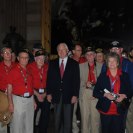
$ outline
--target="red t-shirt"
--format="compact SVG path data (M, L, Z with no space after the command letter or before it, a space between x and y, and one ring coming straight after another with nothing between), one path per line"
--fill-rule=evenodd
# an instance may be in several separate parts
M5 65L4 61L3 60L0 64L0 90L5 91L7 88L8 80L7 82L7 77L9 73L11 70L12 69L16 66L16 63L12 62L10 66Z
M24 93L29 92L31 96L32 94L33 96L33 88L32 77L28 70L23 68L18 64L17 63L16 67L13 68L9 73L8 77L7 81L8 79L8 84L11 84L13 88L11 89L13 89L12 93L15 95L24 95Z
M36 89L42 88L46 88L47 73L48 69L48 64L44 64L42 68L40 69L38 68L36 63L34 62L30 64L29 63L28 67L27 67L33 78L33 88Z

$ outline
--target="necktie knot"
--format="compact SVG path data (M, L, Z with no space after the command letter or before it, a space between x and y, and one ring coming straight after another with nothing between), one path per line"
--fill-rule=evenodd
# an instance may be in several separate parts
M63 59L61 63L64 63L64 61Z

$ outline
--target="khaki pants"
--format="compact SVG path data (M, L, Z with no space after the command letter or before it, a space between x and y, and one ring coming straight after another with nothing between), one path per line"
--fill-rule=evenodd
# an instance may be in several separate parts
M133 97L132 100L128 110L127 118L126 123L126 133L133 133Z
M7 126L2 127L1 121L0 123L0 133L7 133Z
M13 96L14 109L13 118L11 122L11 133L33 133L33 123L34 113L34 109L33 96L30 98L25 98L17 96Z
M72 133L79 133L79 128L77 124L77 115L76 117L77 105L79 103L75 103L74 105L73 114L72 127Z
M100 115L96 108L97 100L98 99L93 98L91 94L92 94L92 90L86 89L84 90L83 91L83 92L79 102L80 103L81 119L81 133L100 133Z

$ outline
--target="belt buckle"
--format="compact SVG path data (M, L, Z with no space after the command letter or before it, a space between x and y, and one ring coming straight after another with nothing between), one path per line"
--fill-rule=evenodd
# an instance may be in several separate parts
M39 94L43 94L44 93L44 89L40 88L39 89Z
M31 93L27 92L23 94L25 95L22 97L27 98L31 95L29 94Z

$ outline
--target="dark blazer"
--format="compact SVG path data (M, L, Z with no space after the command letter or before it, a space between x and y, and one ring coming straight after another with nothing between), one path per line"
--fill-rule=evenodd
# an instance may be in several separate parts
M63 79L61 79L59 65L59 58L52 61L50 61L49 66L47 78L46 88L47 94L51 94L52 96L52 102L55 103L59 103L60 99L61 94L62 95L62 99L63 103L68 104L70 104L72 96L77 96L78 98L79 93L80 83L79 66L79 64L74 60L68 57L68 59L66 65L64 74Z
M111 87L109 78L106 74L106 72L103 73L102 72L98 79L93 92L93 96L99 99L97 104L96 107L99 111L100 110L104 112L107 112L109 109L111 102L110 100L103 96L105 92L104 91L105 88L110 91L111 91ZM132 92L131 85L128 74L124 72L122 72L122 75L120 77L120 92L118 93L125 94L126 94L127 98L129 98L129 100L132 96ZM118 107L117 109L118 113L124 113L125 111Z

